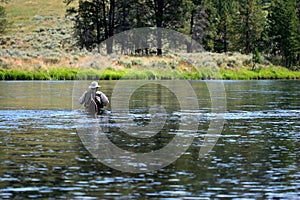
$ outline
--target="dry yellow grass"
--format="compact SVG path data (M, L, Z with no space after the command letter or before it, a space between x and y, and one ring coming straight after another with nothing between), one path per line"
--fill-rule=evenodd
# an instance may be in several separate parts
M17 32L27 33L32 31L41 26L49 27L53 27L57 25L53 19L54 18L64 18L66 9L66 4L61 0L52 0L48 1L40 0L11 0L6 4L4 5L6 9L7 17L12 23L11 27L8 30L7 34L13 34ZM35 18L41 17L47 18L42 22L38 23Z
M11 26L4 37L9 38L8 42L0 47L4 50L11 50L7 57L3 56L0 60L1 64L0 69L11 70L16 69L31 72L35 70L40 70L55 69L63 66L69 68L78 69L83 65L90 66L88 63L95 58L90 54L82 56L78 54L66 55L63 48L57 47L55 56L48 56L49 52L46 54L38 54L34 56L27 56L27 52L34 51L48 50L48 48L38 43L44 43L47 38L46 44L51 47L50 43L54 40L52 30L58 27L70 29L70 22L64 20L67 7L62 0L53 0L49 1L37 0L11 0L5 5L8 19L12 22ZM244 55L237 53L220 54L205 52L207 53L184 55L172 55L160 57L152 56L130 56L118 55L109 62L100 61L100 66L105 68L109 67L116 70L125 70L144 69L150 71L159 69L158 73L164 73L168 74L170 71L175 69L181 73L193 76L197 70L194 68L205 67L201 69L207 70L212 67L222 69L227 78L237 78L241 77L246 79L255 77L257 72L253 72L251 68L253 68L252 55ZM265 69L271 71L278 71L278 77L289 77L284 74L292 73L291 77L300 78L299 73L293 72L287 72L279 68L267 68L271 64L264 60L258 67L258 71L263 71ZM40 32L43 37L37 38L36 30L43 27L52 28L47 31ZM61 45L59 36L54 45ZM237 75L238 69L242 75ZM35 44L38 47L32 48Z

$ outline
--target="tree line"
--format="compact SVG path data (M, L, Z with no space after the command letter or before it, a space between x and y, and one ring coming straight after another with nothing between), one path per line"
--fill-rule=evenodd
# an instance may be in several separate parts
M98 47L105 40L107 53L112 53L113 40L106 40L119 33L136 28L149 27L165 28L180 32L190 37L202 45L204 49L208 51L221 53L226 52L240 52L246 54L250 54L256 52L260 52L266 55L280 58L281 64L289 68L300 65L300 0L64 0L68 6L67 13L73 16L74 24L74 33L81 48L85 48L90 51ZM160 55L163 53L159 43L155 54ZM75 7L70 6L72 2L76 3ZM188 44L187 51L190 51ZM0 12L5 15L4 11Z
M106 53L113 53L113 40L107 40L119 33L136 28L147 27L151 27L164 28L180 32L196 41L207 51L222 53L225 52L238 52L246 54L259 54L259 52L273 58L279 58L281 64L289 68L296 66L300 66L300 0L64 0L68 7L67 14L73 16L74 24L74 34L77 39L79 47L84 48L90 51L99 48L100 44L106 41ZM0 5L0 34L4 32L8 24L4 7ZM157 35L158 47L154 52L158 55L162 55L162 42ZM192 52L191 46L187 45L186 52ZM4 3L8 0L0 0L0 3ZM71 6L74 1L75 7ZM148 54L150 50L144 52Z

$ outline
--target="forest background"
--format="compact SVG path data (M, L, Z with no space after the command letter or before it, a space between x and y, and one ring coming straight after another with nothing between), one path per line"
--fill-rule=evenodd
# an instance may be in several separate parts
M188 36L202 45L206 52L200 56L203 60L201 66L212 62L220 68L222 78L227 79L291 78L300 78L299 68L300 64L300 0L294 0L91 0L87 1L67 0L40 1L12 0L2 1L0 9L0 66L0 80L15 79L75 79L78 71L78 64L97 54L113 54L112 44L106 43L105 50L100 48L100 44L119 33L136 28L149 27L165 28L176 31ZM193 67L180 58L169 54L162 47L154 49L144 49L132 48L115 58L105 73L95 70L91 72L96 76L105 79L117 79L130 70L136 71L152 65L152 69L143 69L142 78L167 78L174 75L158 76L168 68L175 69L183 78L200 79L214 78L212 72L207 71L199 73L192 69ZM192 52L190 47L187 43L185 52ZM86 74L81 78L96 78ZM134 72L135 76L130 78L138 78L138 74ZM209 57L210 61L205 60Z

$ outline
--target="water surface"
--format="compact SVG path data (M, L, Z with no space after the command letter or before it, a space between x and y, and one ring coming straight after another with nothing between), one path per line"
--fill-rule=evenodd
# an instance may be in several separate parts
M207 130L211 113L210 96L204 81L194 81L190 83L196 91L200 110L190 110L191 114L200 113L202 117L198 117L199 128L191 146L180 158L170 165L156 171L137 174L120 172L97 161L87 150L81 141L76 128L77 117L85 116L76 104L76 111L72 110L72 99L76 100L81 91L73 91L73 82L48 81L44 82L0 82L0 198L75 198L84 199L123 198L189 198L193 199L214 198L220 199L227 198L271 199L275 198L286 199L295 199L300 197L300 172L299 168L300 138L300 102L299 81L225 81L227 104L226 120L222 134L211 152L202 158L197 157ZM155 101L165 106L167 120L162 132L152 138L135 138L120 132L120 124L124 122L115 115L107 122L107 137L121 148L138 152L146 152L161 148L171 140L178 127L180 106L173 93L163 87L150 85L141 88L131 96L130 111L136 125L142 126L149 123L149 106ZM102 81L103 90L109 97L116 83L115 81ZM88 82L82 82L82 92L88 86Z

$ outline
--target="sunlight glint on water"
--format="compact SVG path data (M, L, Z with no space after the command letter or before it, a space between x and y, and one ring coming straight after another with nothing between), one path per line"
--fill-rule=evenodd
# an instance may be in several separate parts
M0 154L0 198L104 198L116 198L120 197L129 198L220 198L277 198L294 199L300 197L300 175L299 171L300 135L300 97L298 81L231 81L225 82L228 110L225 116L226 122L222 134L212 152L201 159L197 157L211 117L209 99L204 82L200 81L190 82L199 96L199 109L198 114L199 129L191 146L183 156L172 164L160 170L143 174L133 174L116 171L96 161L89 153L82 144L76 130L75 117L85 117L84 113L71 110L72 92L72 82L53 82L0 82ZM173 102L168 111L174 114L169 116L164 133L154 139L135 139L119 132L120 124L114 123L117 116L112 113L110 120L105 124L107 130L107 137L117 145L128 150L147 151L163 147L175 134L180 114L176 110L178 106ZM131 110L131 115L137 124L142 125L148 123L151 117L147 113L147 104L143 103L137 93L133 98ZM114 85L115 81L103 81L103 89L110 97L110 92ZM83 89L89 84L83 82ZM195 115L195 111L190 111L191 115Z

